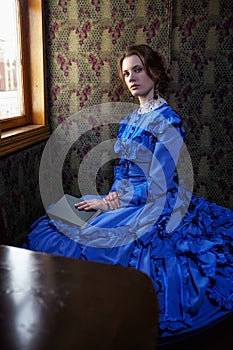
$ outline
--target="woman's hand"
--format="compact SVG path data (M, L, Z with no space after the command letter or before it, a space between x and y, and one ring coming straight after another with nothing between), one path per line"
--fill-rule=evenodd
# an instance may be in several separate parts
M93 209L100 210L104 212L104 211L108 211L108 206L104 201L104 200L96 198L94 198L92 199L84 200L79 203L75 204L75 207L80 210L85 210L87 211Z
M111 192L103 199L104 203L106 203L111 210L114 210L120 208L120 203L119 199L122 195L117 192L113 191L115 192Z
M120 208L120 204L119 199L122 195L116 192L110 192L104 199L100 199L96 198L84 200L79 203L75 204L75 207L80 210L88 210L86 211L93 209L100 210L104 212L108 211L109 209L114 210Z

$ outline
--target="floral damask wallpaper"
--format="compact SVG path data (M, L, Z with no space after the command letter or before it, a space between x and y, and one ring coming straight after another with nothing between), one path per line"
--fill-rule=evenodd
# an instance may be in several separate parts
M232 51L233 5L229 0L200 0L196 1L184 0L108 0L49 0L44 2L45 8L47 67L48 113L51 129L54 130L72 114L96 104L113 101L130 101L130 95L123 89L117 74L116 63L121 52L129 45L135 43L147 43L162 54L173 78L168 98L170 103L183 117L187 133L187 146L191 156L195 175L195 192L225 206L233 208L232 182L233 164L232 153L233 139L233 110L232 75L233 55ZM45 142L0 160L0 199L8 233L16 243L29 231L29 225L44 211L40 199L38 179L39 163ZM114 135L117 131L113 128L93 130L78 141L80 145L74 145L69 152L63 174L64 188L70 192L77 192L77 169L85 153L100 141ZM111 184L112 168L110 163L99 171L98 188L100 192L105 192Z
M170 98L170 103L182 114L188 134L187 145L192 158L195 176L195 192L220 204L233 208L233 183L232 179L233 169L233 92L232 88L233 76L233 35L233 2L225 0L194 1L177 0L173 9L172 44L171 56L172 60L172 70L174 81Z
M171 43L170 38L172 16L171 1L149 0L145 1L137 0L120 1L116 0L107 1L101 0L81 0L51 1L45 3L46 7L49 83L51 87L50 92L51 123L54 128L66 118L80 109L87 106L104 102L124 100L128 98L118 77L117 68L117 59L127 46L134 43L147 43L160 50L165 57L169 60Z

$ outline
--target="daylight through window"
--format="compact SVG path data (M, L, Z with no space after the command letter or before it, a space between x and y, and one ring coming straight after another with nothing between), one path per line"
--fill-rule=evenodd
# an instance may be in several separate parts
M45 79L45 52L44 37L43 0L0 0L0 156L5 155L47 139L50 135L50 131L46 116Z
M18 17L17 0L0 0L0 9L1 7L0 16L0 118L3 119L18 116L23 114L23 104L21 82L20 75L21 77L21 69L20 65L21 49L19 41L19 35L18 31L20 27L18 21Z

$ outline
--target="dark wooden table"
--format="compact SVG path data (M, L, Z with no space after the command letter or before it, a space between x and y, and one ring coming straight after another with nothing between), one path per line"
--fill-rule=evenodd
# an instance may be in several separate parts
M130 268L97 263L33 252L18 248L1 245L0 252L0 350L70 350L82 349L86 350L99 349L104 350L127 349L140 350L155 349L157 333L158 311L157 299L151 282L147 276L140 272Z

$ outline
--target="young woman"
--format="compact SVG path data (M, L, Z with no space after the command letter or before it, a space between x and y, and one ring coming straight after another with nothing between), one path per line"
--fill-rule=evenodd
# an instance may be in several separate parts
M178 159L183 146L185 133L180 116L169 106L162 96L169 82L161 57L147 45L137 45L129 48L119 60L119 73L122 80L134 97L138 98L140 107L125 117L120 124L115 150L120 160L116 167L114 180L110 193L104 197L97 197L83 201L75 206L79 209L88 210L94 208L103 211L86 229L66 228L66 234L59 232L53 221L47 216L40 218L33 226L33 230L29 235L27 248L39 251L90 260L133 267L149 275L154 284L160 306L160 337L171 337L197 330L221 319L233 311L233 212L189 193L181 183Z

